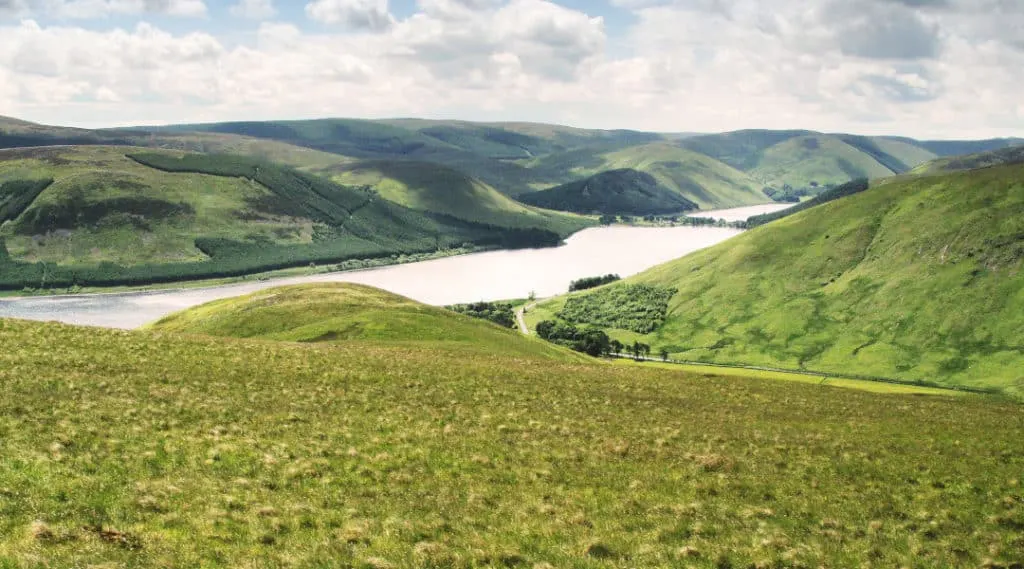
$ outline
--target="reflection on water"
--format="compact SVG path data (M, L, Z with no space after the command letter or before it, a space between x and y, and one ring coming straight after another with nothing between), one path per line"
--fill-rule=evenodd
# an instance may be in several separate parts
M676 227L669 228L603 227L584 230L570 237L565 245L557 248L480 253L362 271L318 275L186 290L179 289L137 293L18 298L0 301L0 316L119 328L135 328L177 311L210 301L244 294L268 287L311 282L354 282L378 287L430 304L439 305L486 300L524 298L533 292L541 298L565 292L571 280L613 272L626 277L697 250L719 243L738 233L733 229ZM705 212L698 215L727 219L778 210L787 206L772 205L715 212Z

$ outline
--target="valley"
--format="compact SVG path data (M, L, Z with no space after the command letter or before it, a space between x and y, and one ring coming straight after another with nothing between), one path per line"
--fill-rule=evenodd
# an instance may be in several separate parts
M441 305L510 298L524 298L532 292L542 297L553 296L565 291L571 280L592 274L612 272L631 275L737 235L737 229L695 227L655 228L614 226L588 229L571 236L563 247L514 251L494 251L373 269L237 283L218 287L126 293L72 295L53 297L0 298L0 316L61 321L67 323L132 328L151 322L174 311L220 298L225 298L279 285L307 282L357 282L389 290L429 304ZM786 208L786 203L745 209L738 213L743 216ZM728 210L714 213L723 218L733 217Z

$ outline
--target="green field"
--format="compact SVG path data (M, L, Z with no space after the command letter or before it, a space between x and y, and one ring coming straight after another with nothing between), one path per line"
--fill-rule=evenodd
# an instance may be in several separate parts
M880 566L945 567L1010 566L1024 561L1024 504L1019 499L1024 459L1024 418L1017 404L989 397L879 393L789 382L590 361L505 330L363 287L293 287L201 307L146 331L126 332L0 320L0 463L0 567L458 567L815 567ZM376 330L348 333L368 313L374 322L417 321L405 334ZM331 341L304 342L325 333L339 332Z
M673 359L811 370L1000 390L1018 397L1024 395L1024 345L1024 281L1020 273L1024 255L1024 166L1012 165L944 175L899 179L762 226L730 241L642 273L628 282L677 287L664 326L644 337L613 329L608 333L626 343L638 340L669 351ZM556 314L566 302L559 298L537 307L531 319Z

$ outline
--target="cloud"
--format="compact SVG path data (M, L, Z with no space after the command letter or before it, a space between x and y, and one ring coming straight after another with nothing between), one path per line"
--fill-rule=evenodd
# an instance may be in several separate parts
M452 19L447 11L439 15L432 12L418 14L397 26L393 37L399 54L427 65L437 78L452 78L465 84L486 83L497 75L522 74L560 81L572 81L586 62L603 54L606 40L603 21L545 0L516 0L504 5L478 1L471 12L462 12L462 19Z
M356 30L382 31L394 25L394 18L388 10L388 0L315 0L306 5L305 11L308 17L323 24L339 25Z
M229 10L233 16L243 18L257 20L263 20L272 18L277 15L277 10L274 8L272 0L239 0L236 4L232 5Z
M1024 109L1018 93L1024 92L1022 34L1023 3L1000 0L848 0L779 0L768 5L760 0L619 0L634 12L625 33L621 21L608 28L600 17L547 0L418 0L414 14L397 20L383 0L318 1L307 4L307 15L325 25L310 28L302 21L261 22L255 35L227 38L177 25L167 29L148 24L104 29L51 18L0 23L0 113L51 123L87 126L282 118L416 116L489 120L538 120L594 127L679 131L718 131L745 128L803 128L944 138L1019 135L1024 131ZM121 10L172 10L173 3L118 0ZM0 0L1 10L39 10L43 3ZM96 0L112 11L116 0Z
M50 17L60 19L94 19L122 15L160 14L181 17L199 17L207 15L207 8L203 0L0 0L0 16L6 15L20 17Z

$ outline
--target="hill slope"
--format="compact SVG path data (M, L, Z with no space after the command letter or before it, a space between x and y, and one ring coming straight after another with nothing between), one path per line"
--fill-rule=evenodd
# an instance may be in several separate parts
M787 131L743 130L726 133L695 136L679 141L680 145L719 160L749 174L760 182L777 189L787 186L798 189L842 183L859 178L873 179L907 172L936 158L988 151L1021 144L1021 139L998 139L975 141L920 141L907 138L858 136L846 134L829 134L797 130Z
M897 180L768 224L722 244L639 274L630 281L675 288L664 326L646 338L655 348L666 347L675 359L799 368L1001 389L1019 396L1024 394L1024 252L1024 165L1013 165L939 176Z
M522 195L518 198L525 203L545 208L582 213L618 214L639 215L678 213L695 209L698 205L662 185L651 174L630 169L606 171L581 181L573 182L547 190Z
M301 285L269 289L241 297L216 301L169 316L148 327L153 330L241 338L254 338L313 343L371 340L376 342L429 343L447 343L464 344L484 352L540 357L572 361L579 359L575 354L484 321L416 302L401 296L363 285L334 283Z
M536 159L528 163L541 179L553 180L557 184L578 181L606 171L628 169L645 173L654 177L660 185L695 203L702 209L717 209L759 204L769 202L768 196L762 191L764 187L742 172L712 158L669 143L660 142L624 147L590 147Z
M485 355L449 346L409 346L359 341L317 345L188 336L164 332L122 332L0 320L0 508L0 566L108 566L484 567L489 566L622 567L877 566L972 567L1022 563L1020 474L1024 467L1024 419L1018 406L982 398L913 397L856 392L814 385L705 377L665 370L571 363L499 353Z
M485 183L446 166L425 162L375 160L335 166L321 172L344 184L372 186L383 198L412 209L442 214L466 221L509 227L541 227L567 235L585 227L592 222L586 219L528 207L504 195Z
M0 288L65 287L74 284L143 284L246 274L276 268L431 251L470 243L510 247L557 244L561 234L543 227L505 227L481 224L413 210L385 200L366 188L346 186L267 162L239 156L193 154L124 147L74 147L0 150L0 183L15 182L54 181L36 196L3 197L5 213L14 202L19 208L1 228ZM535 216L539 224L566 219L553 214ZM568 234L572 229L560 225L557 229Z

